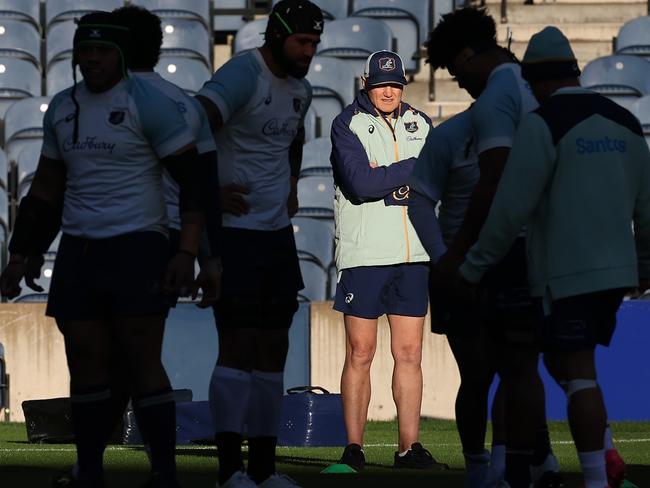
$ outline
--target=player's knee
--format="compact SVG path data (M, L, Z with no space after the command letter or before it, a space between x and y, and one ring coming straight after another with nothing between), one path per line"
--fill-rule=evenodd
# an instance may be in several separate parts
M348 350L347 358L350 364L354 367L370 368L376 349L374 344L355 343L351 343Z
M422 348L421 344L418 343L414 344L408 344L393 348L392 354L396 364L400 364L414 366L418 366L421 364L422 356Z

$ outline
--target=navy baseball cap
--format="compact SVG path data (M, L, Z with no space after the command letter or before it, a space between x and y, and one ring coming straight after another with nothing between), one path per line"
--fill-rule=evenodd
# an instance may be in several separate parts
M364 72L364 77L368 86L373 86L385 84L393 84L407 85L407 81L402 61L399 55L394 52L384 50L372 53L367 59Z

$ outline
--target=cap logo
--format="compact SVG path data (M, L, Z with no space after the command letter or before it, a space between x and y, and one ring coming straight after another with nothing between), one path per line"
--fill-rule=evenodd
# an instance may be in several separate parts
M391 57L385 57L379 59L379 68L384 71L392 71L396 69L396 66L395 59Z
M100 38L102 37L101 30L99 29L91 29L88 35L91 38Z
M314 21L313 30L318 31L322 31L323 27L323 20L316 20Z

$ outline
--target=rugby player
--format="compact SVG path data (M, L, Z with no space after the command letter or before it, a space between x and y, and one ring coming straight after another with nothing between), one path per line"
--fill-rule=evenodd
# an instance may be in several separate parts
M500 383L492 408L493 429L491 479L489 473L490 453L485 450L485 439L487 424L488 393L497 370L498 344L480 317L464 304L452 305L454 298L447 288L433 283L430 292L433 332L447 335L448 341L457 363L461 379L455 405L456 421L462 445L466 468L465 484L466 488L480 488L494 485L503 475L504 464L497 465L502 459L498 452L504 445L502 388ZM471 194L479 178L478 159L471 129L471 114L467 110L440 124L431 131L410 176L409 217L433 264L443 255L453 240L463 220ZM435 210L440 201L439 216Z
M74 473L54 479L54 486L103 487L103 451L114 426L111 363L118 355L127 363L135 413L144 439L150 446L152 474L147 487L178 487L175 463L175 407L168 378L161 362L163 327L168 308L167 294L188 294L192 287L194 261L205 216L200 208L194 139L176 105L156 89L126 73L130 45L129 30L118 24L112 13L100 12L82 16L74 36L73 71L78 64L84 80L55 95L45 115L42 155L30 191L21 201L10 245L11 258L0 279L0 292L9 299L18 295L25 268L25 257L43 255L60 228L63 234L57 254L46 313L54 318L64 337L71 380L71 407L78 462ZM181 228L179 250L170 262L162 179L163 165L180 185Z
M282 0L275 5L269 17L263 46L237 55L220 68L204 86L197 97L204 106L216 138L219 161L223 217L221 254L223 267L221 295L214 309L219 338L219 355L210 386L210 400L214 417L219 464L219 484L229 488L259 486L266 488L296 486L295 482L275 471L275 452L283 395L283 373L288 347L288 330L298 306L297 293L303 286L290 218L297 212L297 179L301 163L304 138L304 116L311 102L311 88L305 77L323 30L323 17L319 8L307 0ZM244 472L241 447L244 424L248 435L248 467Z
M199 257L200 271L196 281L198 285L194 290L195 298L200 286L202 290L202 297L198 306L202 308L210 306L216 299L218 295L221 265L220 261L219 238L221 224L219 186L216 147L205 111L199 102L185 93L181 88L166 80L154 71L160 57L163 36L160 17L140 6L128 5L114 10L113 13L120 24L130 29L132 42L134 47L128 61L130 72L155 87L176 103L189 128L195 137L203 183L202 201L206 214L206 239L202 239ZM171 255L175 254L178 248L181 225L179 207L179 186L166 170L164 173L165 197L169 227Z
M616 313L626 292L631 288L647 289L650 285L650 155L639 122L630 112L599 94L580 87L577 61L566 37L556 27L548 27L532 37L522 62L522 76L530 85L541 106L525 117L514 140L499 188L479 240L469 252L459 272L469 283L477 283L485 271L505 255L523 225L528 224L528 264L531 293L543 304L544 320L542 330L544 359L549 372L565 391L568 399L568 418L587 488L617 487L623 481L620 470L608 473L607 462L618 455L605 440L607 419L603 396L597 381L594 353L597 344L609 346L616 324ZM620 468L621 462L615 462L613 468Z
M471 126L477 148L480 177L470 199L464 220L454 239L434 266L432 273L434 281L449 285L467 251L476 240L487 215L510 149L515 132L523 116L537 106L537 101L521 76L520 67L513 54L497 44L495 22L483 8L466 7L443 16L431 34L428 43L428 60L434 68L446 68L461 87L477 100L470 111ZM526 275L525 239L522 235L516 242L495 273L482 283L484 302L490 310L485 310L491 327L498 332L503 348L499 370L505 397L506 453L506 478L513 487L529 487L532 477L540 478L539 472L548 472L542 486L553 486L559 481L551 474L559 469L551 452L545 416L544 391L538 372L538 346L535 333L535 311L529 296Z

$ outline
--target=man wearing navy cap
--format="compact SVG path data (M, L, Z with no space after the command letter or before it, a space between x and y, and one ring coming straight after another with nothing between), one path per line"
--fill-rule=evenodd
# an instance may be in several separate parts
M348 440L341 462L359 470L364 469L363 437L370 398L370 368L376 346L378 317L387 314L391 330L391 348L395 363L392 386L399 424L399 450L395 454L395 468L443 468L418 441L422 391L421 357L423 324L427 309L428 256L408 218L407 212L409 195L408 178L431 127L429 118L402 101L403 87L407 84L402 61L395 52L378 51L367 59L362 89L354 102L333 121L331 134L332 148L331 162L334 170L335 188L336 260L338 279L334 308L343 313L346 332L346 357L341 382L341 389Z

